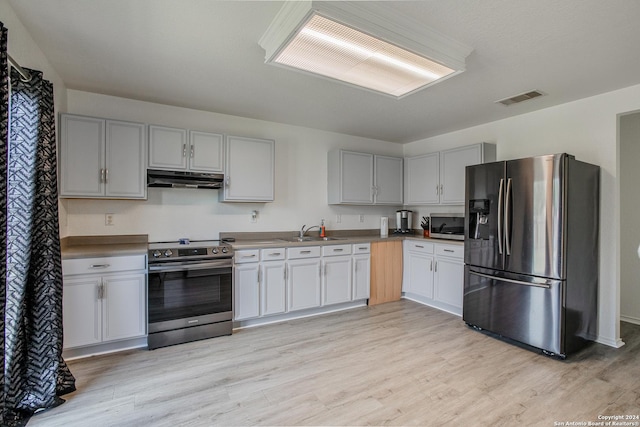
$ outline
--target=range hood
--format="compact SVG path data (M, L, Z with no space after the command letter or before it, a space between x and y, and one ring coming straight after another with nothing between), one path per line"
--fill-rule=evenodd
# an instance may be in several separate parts
M176 188L192 188L215 189L220 189L224 180L224 174L192 172L170 171L163 170L147 169L147 187L153 187Z

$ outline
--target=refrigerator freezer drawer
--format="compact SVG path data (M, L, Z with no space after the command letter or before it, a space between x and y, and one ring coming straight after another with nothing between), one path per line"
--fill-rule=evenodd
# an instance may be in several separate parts
M509 277L507 273L465 266L465 273L463 319L466 323L514 340L560 355L564 355L563 304L565 281L518 276Z

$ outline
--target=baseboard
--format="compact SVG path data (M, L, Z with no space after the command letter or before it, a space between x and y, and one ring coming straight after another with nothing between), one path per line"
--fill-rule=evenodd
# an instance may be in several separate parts
M640 325L640 318L637 318L629 316L622 316L621 314L620 319L620 320L626 322L638 325Z

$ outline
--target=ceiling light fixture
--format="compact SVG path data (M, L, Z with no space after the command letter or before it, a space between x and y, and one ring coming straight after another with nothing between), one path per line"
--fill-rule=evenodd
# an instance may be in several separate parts
M288 1L282 8L261 39L260 44L266 52L265 62L311 73L400 98L464 71L466 58L472 49L396 12L391 6L380 2L342 2Z

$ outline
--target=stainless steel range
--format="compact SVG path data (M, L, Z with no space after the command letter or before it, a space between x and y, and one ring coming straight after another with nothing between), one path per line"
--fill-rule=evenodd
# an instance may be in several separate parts
M229 244L219 241L190 241L183 239L177 242L149 243L148 290L148 349L154 349L159 347L232 334L232 279L233 249Z

